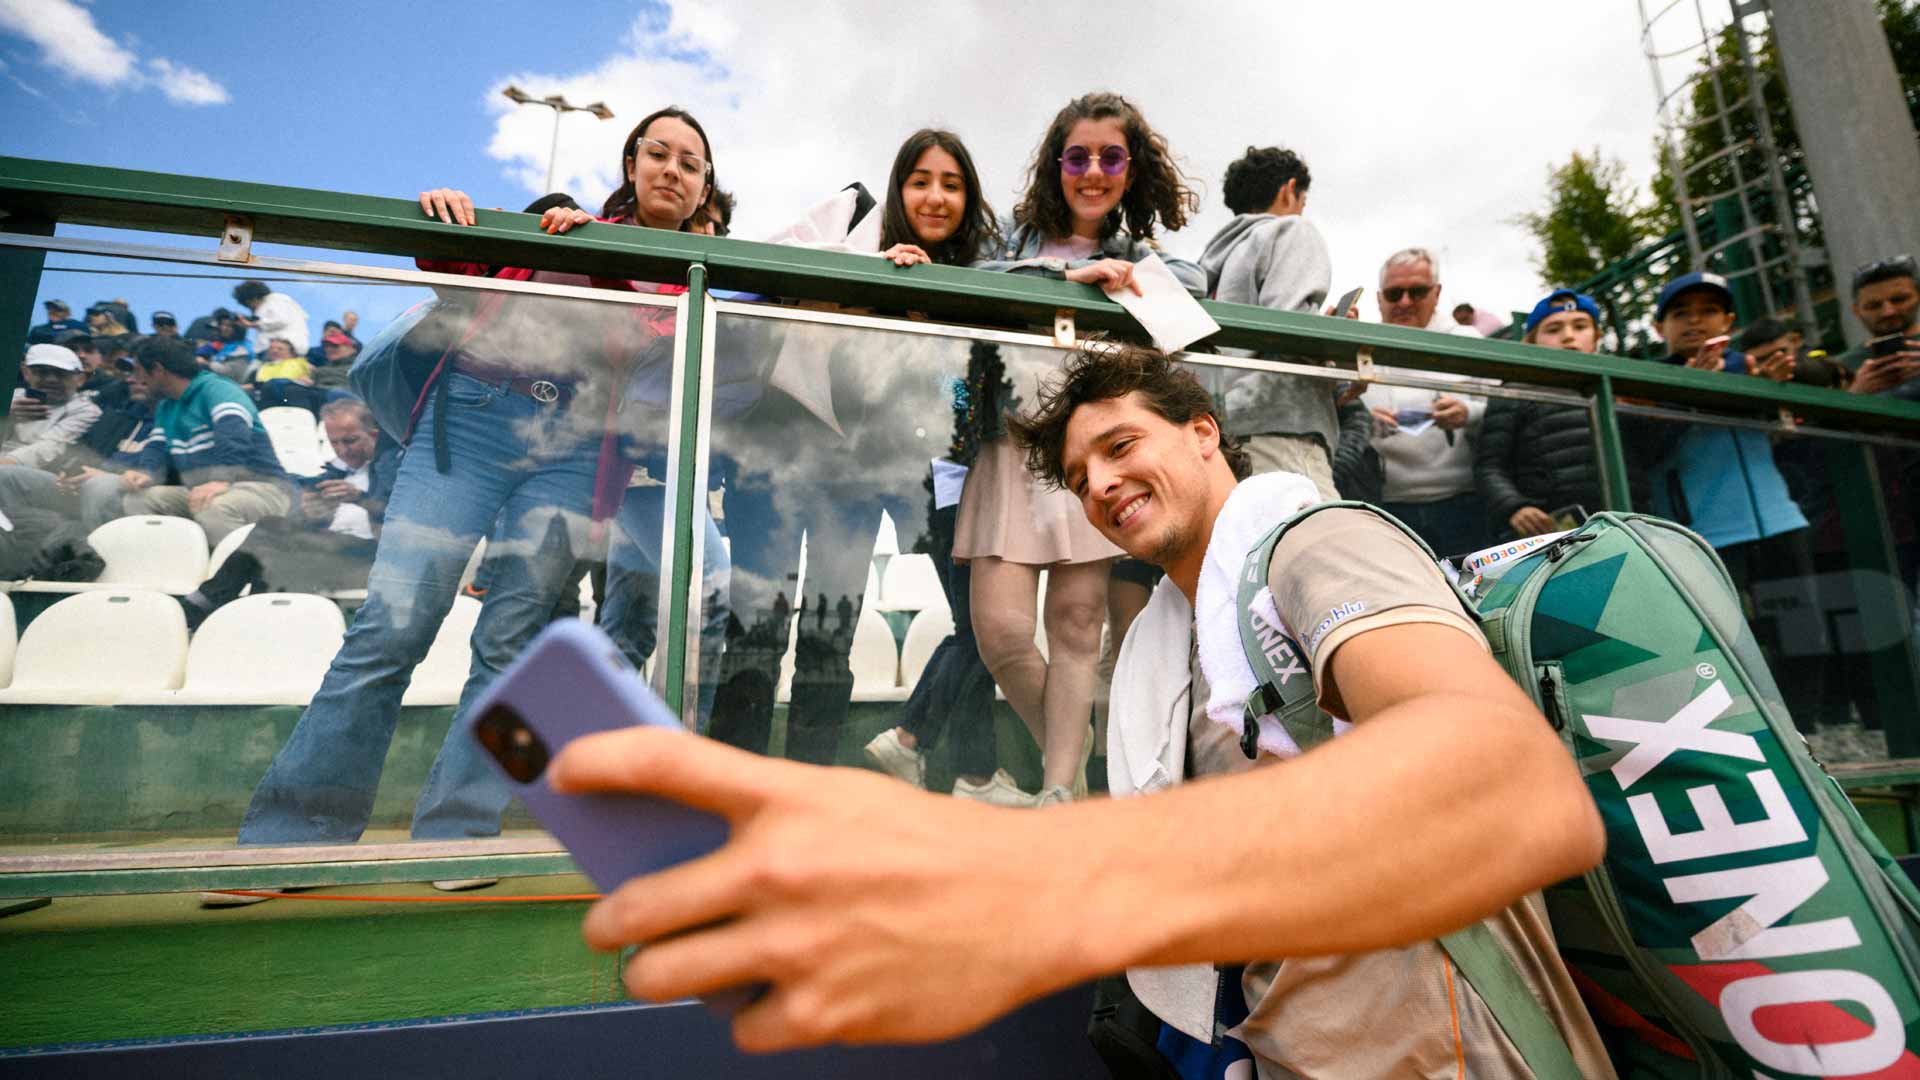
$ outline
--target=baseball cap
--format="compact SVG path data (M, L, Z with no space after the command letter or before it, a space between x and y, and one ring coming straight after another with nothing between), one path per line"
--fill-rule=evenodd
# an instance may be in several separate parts
M1717 294L1731 312L1734 308L1734 299L1725 277L1714 273L1695 271L1680 276L1666 284L1658 295L1654 316L1656 320L1663 318L1671 302L1684 292L1695 290L1705 290Z
M153 312L150 317L150 322L165 322L177 324L177 320L173 313L163 310Z
M70 348L77 346L91 347L92 343L91 333L84 329L72 328L63 331L55 336L52 343Z
M84 371L84 367L78 356L70 349L60 345L42 343L30 346L26 353L25 364L29 367L41 366L50 367L75 373Z
M1587 313L1597 324L1600 319L1600 311L1596 301L1590 296L1567 289L1561 289L1550 294L1535 305L1524 323L1524 334L1531 334L1540 323L1550 316L1560 312L1577 310Z
M324 334L322 338L323 343L333 345L358 345L357 341L340 329L329 329Z
M44 301L44 306L49 309L57 309L70 312L72 310L65 301L58 299L51 299Z

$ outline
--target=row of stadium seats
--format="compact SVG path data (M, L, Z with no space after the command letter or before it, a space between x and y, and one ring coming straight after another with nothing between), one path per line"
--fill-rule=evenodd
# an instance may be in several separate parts
M322 596L272 593L243 597L215 611L190 638L179 601L162 592L134 589L99 589L79 593L53 604L16 637L12 600L0 592L0 704L153 705L304 705L315 692L344 635L346 623L338 604ZM935 647L953 628L945 606L920 611L909 624L903 647L897 647L891 627L877 611L866 609L856 624L850 659L857 701L903 700L918 680ZM402 701L406 705L454 705L469 671L471 635L481 607L477 599L459 596ZM788 698L794 665L791 648L782 663L781 701Z

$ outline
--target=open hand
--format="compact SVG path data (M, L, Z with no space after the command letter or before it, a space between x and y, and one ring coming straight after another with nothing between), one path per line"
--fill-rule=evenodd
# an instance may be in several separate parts
M576 227L591 223L595 220L592 215L581 209L574 207L555 206L545 211L541 218L541 228L549 234L563 234Z
M476 223L473 201L463 192L449 187L420 192L419 201L425 215L430 218L436 218L444 223L470 226Z
M881 253L882 257L889 259L897 266L902 267L913 265L917 263L932 263L930 256L919 246L908 243L900 243L892 246Z

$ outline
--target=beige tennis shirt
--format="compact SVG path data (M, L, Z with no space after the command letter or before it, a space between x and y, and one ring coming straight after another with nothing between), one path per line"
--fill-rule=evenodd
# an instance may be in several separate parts
M1522 1078L1534 1076L1489 1011L1437 944L1431 941L1392 950L1249 964L1242 985L1251 1012L1239 1035L1254 1052L1260 1080L1287 1078ZM1434 562L1395 527L1365 511L1341 508L1318 512L1290 531L1273 553L1269 583L1278 613L1306 651L1323 707L1344 717L1336 688L1327 682L1327 661L1346 639L1381 627L1416 621L1451 625L1487 647L1477 625L1465 615ZM1486 922L1567 1040L1583 1078L1614 1078L1600 1038L1560 958L1541 896L1535 892ZM1269 755L1251 763L1239 750L1238 734L1206 717L1207 688L1196 660L1187 767L1195 777L1286 765Z

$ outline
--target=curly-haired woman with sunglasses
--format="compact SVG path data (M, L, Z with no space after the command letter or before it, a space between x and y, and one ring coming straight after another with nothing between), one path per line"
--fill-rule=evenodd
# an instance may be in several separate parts
M1010 439L1002 436L982 445L960 505L953 556L970 561L973 626L988 668L1043 750L1042 803L1065 800L1082 789L1081 764L1088 740L1110 565L1122 553L1090 526L1069 494L1035 487ZM1115 93L1094 93L1073 100L1054 117L1037 149L1023 195L992 258L974 264L977 268L1055 277L1112 290L1132 288L1134 263L1158 252L1152 242L1157 229L1177 230L1198 209L1198 198L1174 162L1165 139L1152 129L1135 105ZM1175 276L1195 296L1205 295L1205 273L1195 264L1160 254ZM954 790L995 802L1018 803L1023 795L1002 772L980 792ZM1043 657L1035 643L1035 621L1044 620L1048 654ZM1037 613L1039 574L1049 571L1044 610Z

